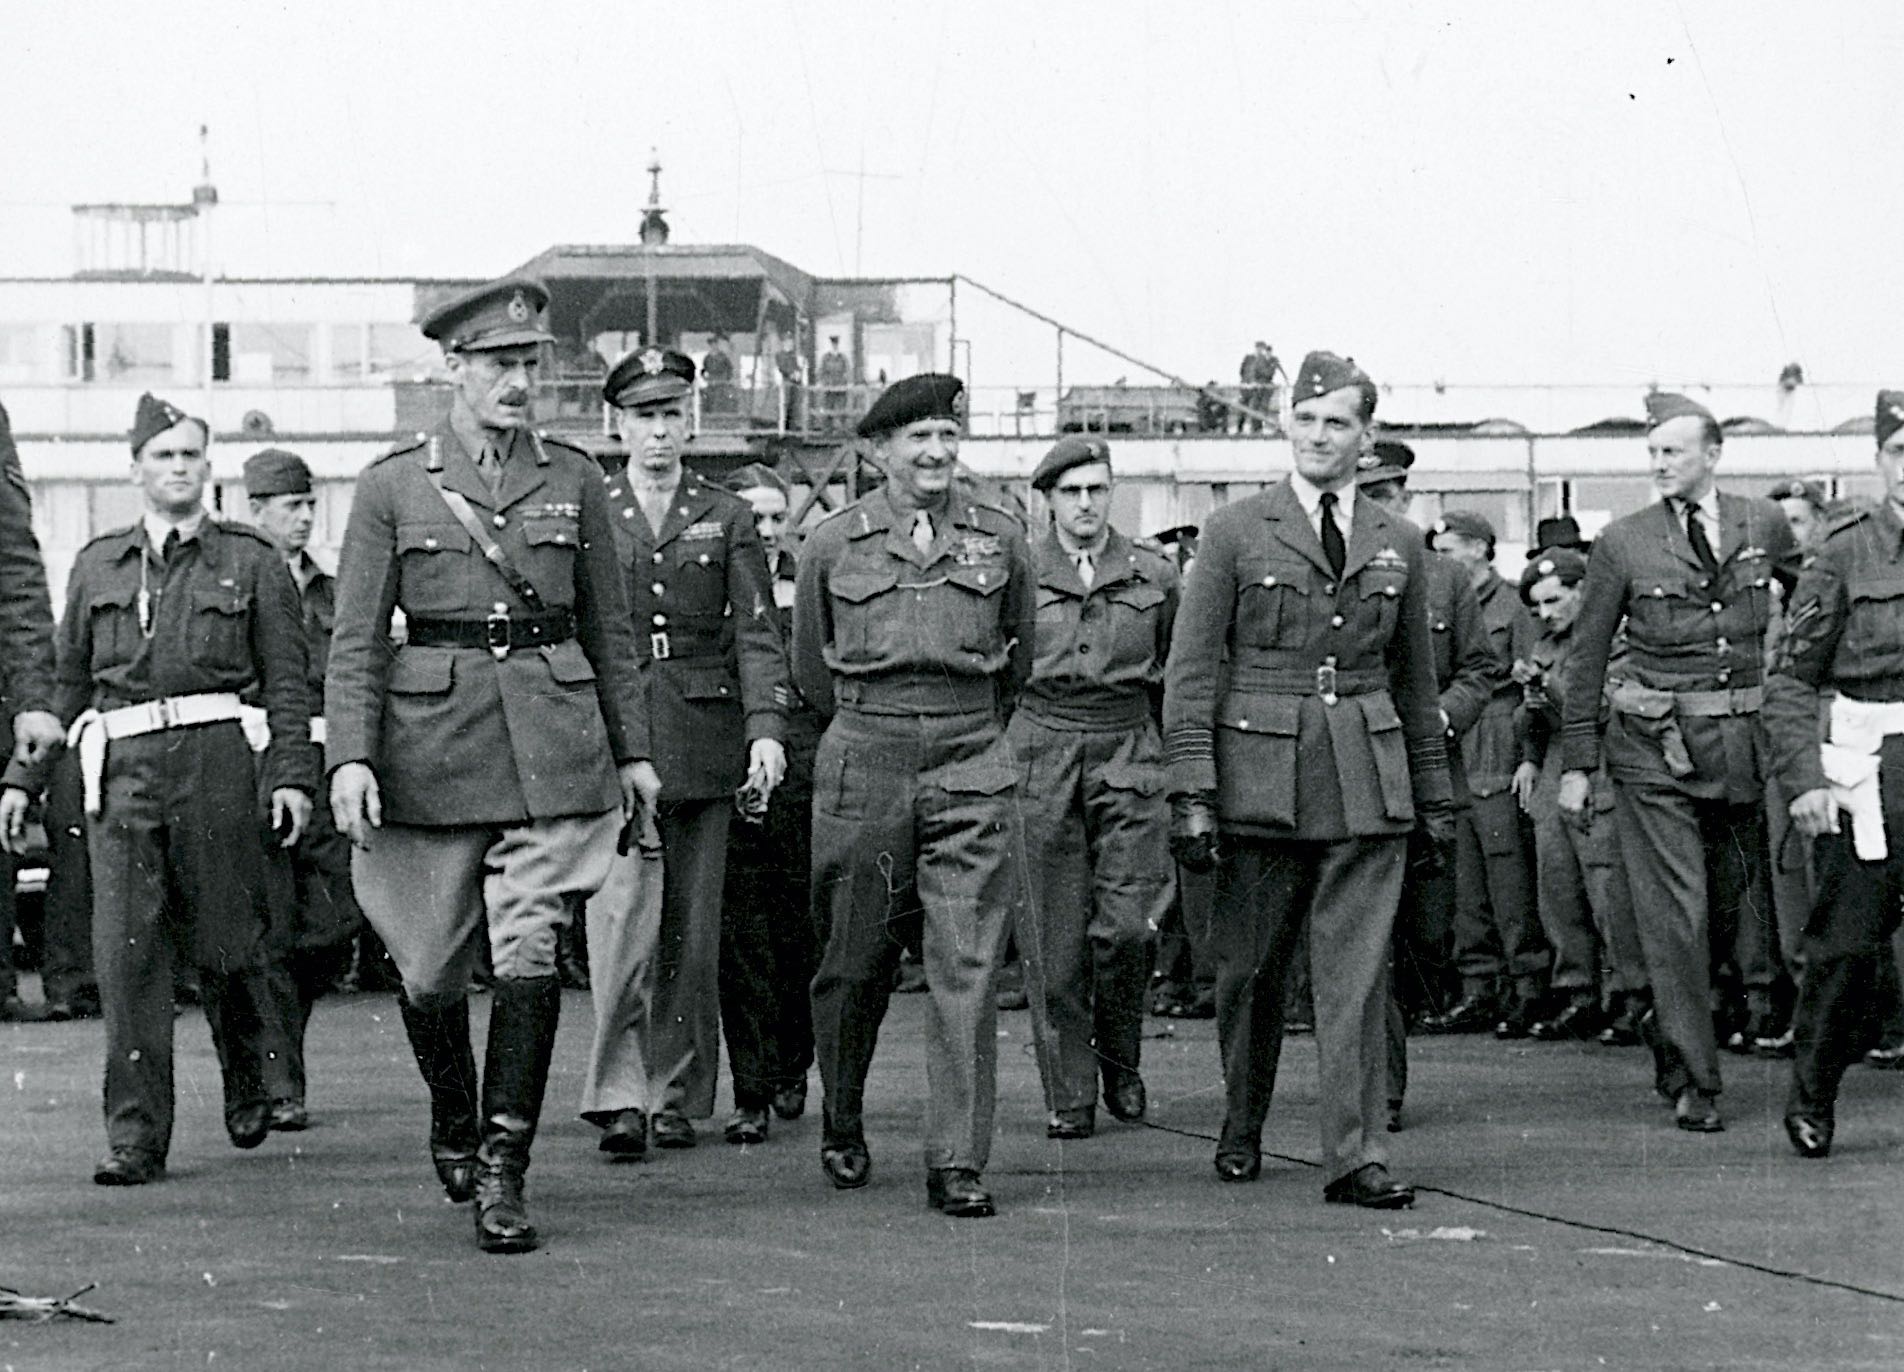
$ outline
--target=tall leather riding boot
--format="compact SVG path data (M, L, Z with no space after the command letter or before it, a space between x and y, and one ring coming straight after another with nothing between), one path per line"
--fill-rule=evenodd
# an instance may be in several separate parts
M468 1201L474 1194L477 1150L479 1144L477 1079L468 1029L467 1001L460 998L441 1008L421 1009L399 993L398 1004L417 1064L431 1097L430 1151L433 1164L448 1198L457 1203Z
M561 992L558 976L535 978L500 978L495 982L482 1087L482 1120L475 1197L475 1222L479 1247L487 1252L512 1253L531 1251L539 1244L537 1234L527 1215L522 1189L542 1103L559 1016Z

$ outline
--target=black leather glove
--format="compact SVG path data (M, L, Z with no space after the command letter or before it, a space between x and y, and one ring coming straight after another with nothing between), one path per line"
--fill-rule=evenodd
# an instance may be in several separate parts
M1206 792L1177 794L1171 797L1170 850L1177 862L1189 872L1206 873L1214 869L1219 858L1217 812L1212 796Z
M1441 872L1452 870L1455 858L1456 840L1456 809L1452 801L1432 801L1417 804L1418 828L1434 854L1434 870Z

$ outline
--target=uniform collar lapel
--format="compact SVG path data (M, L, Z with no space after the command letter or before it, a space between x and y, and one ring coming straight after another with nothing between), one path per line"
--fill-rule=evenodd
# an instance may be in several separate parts
M674 540L707 509L711 502L708 492L694 475L684 469L680 481L669 504L663 524L655 539L655 546L660 547Z
M1395 534L1394 526L1387 512L1365 498L1354 502L1354 514L1347 547L1347 554L1342 579L1346 581L1369 563L1383 550L1396 551L1391 547Z
M1333 579L1334 573L1315 530L1288 480L1284 480L1269 489L1267 517L1272 527L1272 533L1291 549L1302 554L1326 575Z
M473 458L446 415L437 431L431 435L425 460L431 469L440 473L442 486L460 494L473 504L495 510L497 497L490 491L477 468Z
M503 466L503 475L495 500L495 509L507 509L545 485L550 459L538 436L531 430L516 430L511 433L510 444Z
M1039 585L1075 596L1086 596L1090 591L1083 584L1073 559L1060 540L1054 528L1048 528L1044 537L1039 542L1036 559Z

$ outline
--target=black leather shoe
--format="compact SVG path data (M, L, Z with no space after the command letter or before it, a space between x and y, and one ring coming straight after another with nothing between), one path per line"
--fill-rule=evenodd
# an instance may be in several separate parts
M1681 1130L1700 1133L1715 1133L1723 1130L1724 1125L1714 1096L1693 1086L1688 1086L1680 1092L1675 1105L1675 1123Z
M149 1154L130 1149L114 1149L97 1163L93 1175L94 1184L105 1186L138 1186L161 1180L164 1174L165 1162Z
M1374 1209L1396 1209L1412 1207L1416 1198L1413 1188L1394 1180L1381 1163L1370 1163L1327 1184L1324 1194L1326 1203L1347 1204Z
M0 1022L10 1022L33 1023L51 1019L50 1007L39 1007L27 1005L19 996L10 994L0 1000Z
M1803 1158L1824 1158L1829 1155L1833 1136L1833 1120L1818 1115L1794 1112L1784 1116L1784 1128L1796 1152Z
M1611 1047L1626 1047L1637 1046L1642 1042L1639 1027L1639 1019L1646 1007L1630 998L1622 1000L1618 1009L1597 1037L1601 1045Z
M48 1022L67 1022L100 1018L101 1011L96 999L75 996L69 999L59 999L48 1001L43 1010L43 1017Z
M647 1122L644 1113L638 1109L629 1108L615 1112L604 1126L598 1144L598 1150L616 1157L634 1160L645 1156L647 1149Z
M949 1217L958 1218L980 1218L993 1216L996 1212L992 1197L982 1184L976 1171L962 1168L928 1169L927 1178L928 1205Z
M1904 1043L1882 1045L1870 1050L1864 1054L1863 1060L1867 1066L1881 1070L1904 1070Z
M1463 996L1445 1012L1423 1017L1418 1027L1423 1034L1434 1035L1480 1033L1492 1028L1499 1020L1499 1006L1493 997L1475 994Z
M869 1150L863 1141L823 1145L821 1155L823 1169L836 1189L856 1189L866 1186L870 1179L871 1162Z
M1124 1122L1140 1122L1147 1115L1147 1089L1141 1076L1135 1071L1121 1070L1106 1082L1103 1097L1106 1108L1113 1117Z
M769 1114L766 1107L738 1107L724 1125L723 1134L727 1143L737 1145L756 1145L765 1143L769 1136Z
M1046 1130L1047 1138L1055 1140L1079 1140L1091 1138L1095 1131L1095 1113L1093 1107L1057 1110L1049 1117Z
M447 1199L454 1204L467 1203L474 1197L478 1165L474 1154L459 1154L432 1149L432 1163Z
M270 1105L264 1101L255 1101L228 1108L225 1113L225 1122L229 1140L237 1149L246 1150L258 1147L266 1138L270 1130Z
M668 1111L654 1114L650 1127L655 1146L664 1149L684 1149L696 1147L697 1137L693 1126L687 1118L677 1112Z
M1246 1151L1230 1147L1220 1149L1214 1158L1214 1168L1220 1180L1227 1183L1246 1183L1255 1181L1261 1173L1261 1151Z
M1597 1002L1591 999L1571 999L1556 1015L1535 1022L1529 1029L1530 1036L1540 1041L1587 1040L1594 1038L1602 1026L1602 1015Z
M772 1109L781 1119L789 1121L799 1119L805 1112L808 1090L806 1079L802 1077L797 1082L784 1086L773 1095Z
M301 1132L309 1128L308 1111L303 1102L295 1099L287 1099L273 1102L270 1108L268 1122L269 1130L277 1132Z
M513 1254L532 1251L539 1246L539 1234L527 1215L523 1192L523 1178L513 1165L490 1160L486 1155L479 1160L473 1209L478 1247L485 1253Z
M1778 1035L1755 1039L1752 1046L1754 1055L1761 1058L1778 1059L1792 1059L1795 1055L1795 1035L1793 1029L1788 1025Z

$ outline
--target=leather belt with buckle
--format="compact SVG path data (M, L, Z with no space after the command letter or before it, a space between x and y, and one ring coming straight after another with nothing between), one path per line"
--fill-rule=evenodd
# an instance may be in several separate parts
M650 634L651 656L657 660L665 660L672 656L670 639L667 631L657 631Z
M1338 702L1337 685L1337 670L1334 656L1329 656L1316 670L1316 693L1326 704L1332 706Z
M505 611L493 613L481 619L449 619L411 618L408 622L408 643L420 647L486 648L499 662L516 649L554 644L572 639L575 634L574 616L568 609L536 614L513 615Z

